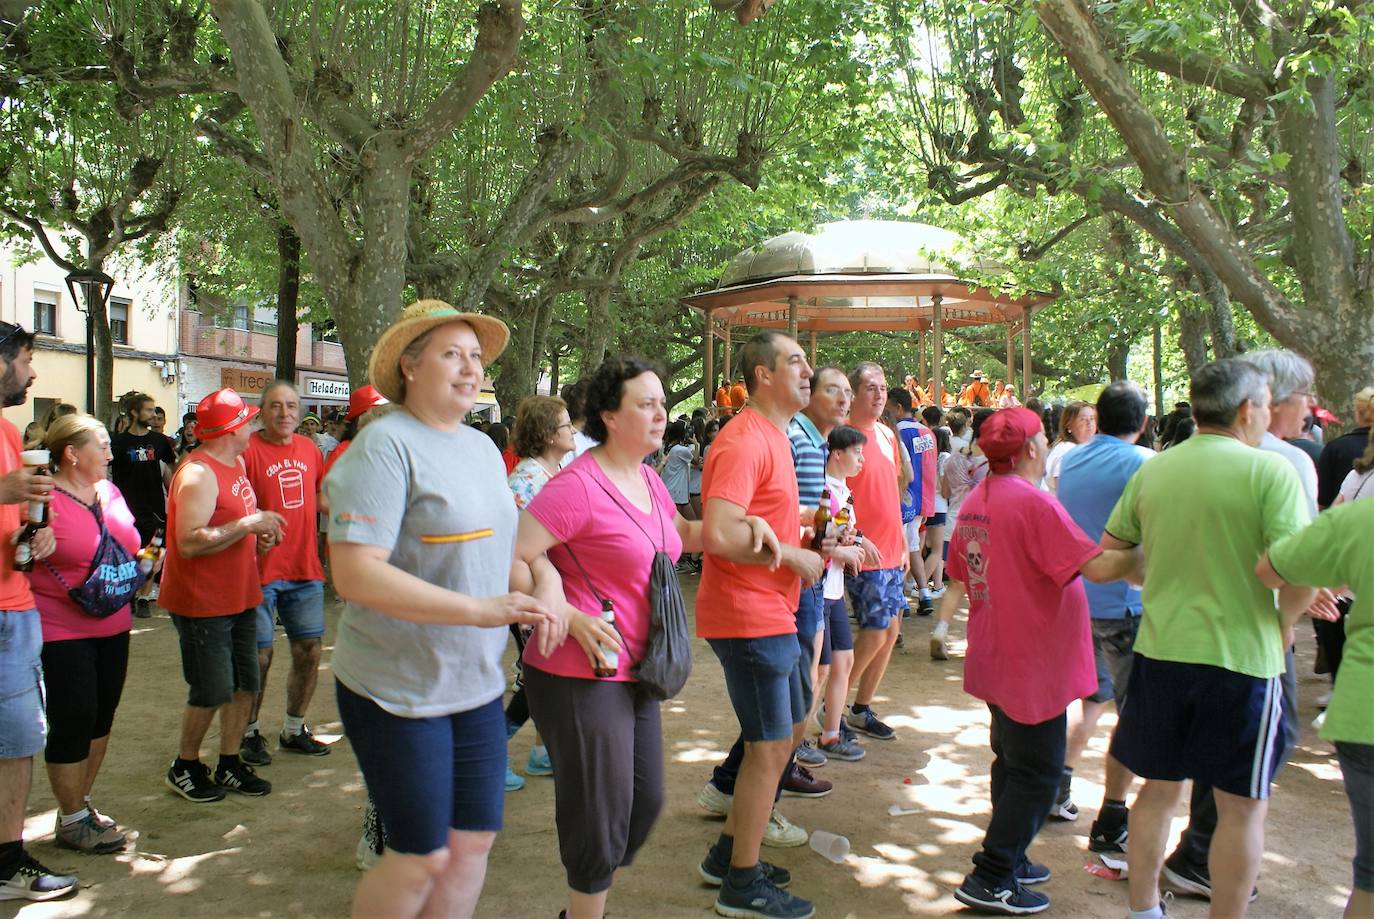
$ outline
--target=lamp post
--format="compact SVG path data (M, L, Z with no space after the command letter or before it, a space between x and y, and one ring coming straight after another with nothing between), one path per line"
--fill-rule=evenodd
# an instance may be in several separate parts
M108 303L114 284L114 279L102 271L86 269L71 271L65 278L67 286L77 309L86 316L86 361L87 367L86 390L87 413L100 418L96 405L94 331L91 306L97 296L100 300L103 312ZM82 308L82 298L77 295L78 286L85 290L85 304Z

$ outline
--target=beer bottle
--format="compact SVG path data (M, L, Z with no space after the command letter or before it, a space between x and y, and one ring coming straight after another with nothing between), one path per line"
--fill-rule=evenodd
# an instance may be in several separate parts
M45 518L37 521L31 520L26 523L18 538L15 550L15 570L23 572L32 571L35 561L33 553L32 540L35 534L47 525Z
M601 655L606 663L606 667L595 667L593 672L596 677L604 679L616 677L619 667L619 644L607 644L603 642L601 646ZM607 624L613 626L615 621L615 614L612 599L606 598L601 601L601 608L600 619Z
M830 506L830 492L826 487L822 492L818 506L813 518L814 535L810 545L813 550L820 551L822 543L826 536L831 519Z
M153 536L149 544L140 549L136 557L139 570L146 575L151 573L157 561L163 555L164 530L160 527Z

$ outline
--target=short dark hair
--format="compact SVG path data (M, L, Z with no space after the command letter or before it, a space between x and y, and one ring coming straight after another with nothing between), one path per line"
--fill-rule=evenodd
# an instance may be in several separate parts
M943 416L942 410L937 406L932 405L924 408L921 413L922 420L926 423L926 425L933 428L939 425Z
M506 426L498 421L489 425L485 430L486 435L492 440L499 450L504 451L508 445L508 430Z
M1263 370L1248 362L1238 358L1227 358L1213 361L1200 368L1192 377L1190 387L1190 400L1193 404L1192 413L1196 423L1228 427L1233 423L1240 406L1247 400L1257 401L1262 398L1269 383L1269 375Z
M1117 437L1132 435L1140 431L1148 412L1148 402L1144 391L1134 383L1122 380L1113 382L1099 395L1096 404L1098 430L1104 434Z
M987 420L992 417L996 410L986 407L978 409L974 414L971 423L973 440L976 441L983 425Z
M589 381L584 378L564 385L560 391L560 395L566 406L571 420L576 421L583 420L586 416L585 402Z
M14 323L0 322L0 357L7 362L12 362L23 348L32 349L35 338L34 334Z
M934 428L934 433L937 446L937 455L940 453L950 453L952 445L949 430L943 427Z
M913 407L913 403L911 395L905 388L899 387L893 387L888 389L887 396L888 401L894 402L907 414L911 413Z
M584 434L598 442L604 442L609 434L600 415L604 412L614 412L620 408L626 382L645 373L655 373L661 377L662 373L657 364L635 356L615 356L609 358L598 368L587 382L584 405Z
M782 333L768 330L756 334L749 339L741 350L740 363L747 392L752 395L757 384L756 369L761 366L771 371L775 369L778 352L776 340L787 337Z
M866 435L858 429L848 425L838 425L829 434L827 440L829 451L834 452L844 450L857 445L866 444L868 439Z

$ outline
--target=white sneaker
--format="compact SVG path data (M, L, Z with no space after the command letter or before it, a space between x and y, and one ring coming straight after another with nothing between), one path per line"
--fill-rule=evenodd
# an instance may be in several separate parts
M724 817L728 815L733 803L733 796L725 794L709 780L703 787L697 798L698 805L707 811L715 815Z
M1319 708L1324 709L1328 707L1332 698L1332 691L1328 690L1317 698L1316 704Z
M762 842L764 845L780 848L798 847L807 843L809 835L804 829L792 823L775 809L771 813Z

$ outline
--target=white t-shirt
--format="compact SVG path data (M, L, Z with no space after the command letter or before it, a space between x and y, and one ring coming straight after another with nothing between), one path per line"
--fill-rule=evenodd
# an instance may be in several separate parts
M1052 447L1047 458L1044 479L1041 487L1045 490L1054 491L1057 486L1059 471L1065 456L1080 444L1062 439Z
M1284 457L1296 470L1302 485L1310 517L1315 518L1317 511L1317 497L1318 484L1315 466L1310 456L1300 448L1294 446L1266 430L1261 440L1260 449L1276 453Z
M936 514L947 513L949 509L948 501L943 495L941 486L946 468L951 455L949 452L945 452L938 455L937 464L937 483L934 508Z
M1339 494L1345 503L1360 499L1374 497L1374 484L1369 484L1374 477L1374 470L1364 473L1360 473L1352 469L1343 481L1339 490Z
M578 429L574 431L574 448L563 456L560 462L560 469L566 467L575 459L591 448L597 446L599 442L591 438Z
M826 569L823 584L823 596L825 600L843 599L845 592L845 577L843 566L832 562ZM838 507L844 507L850 495L850 490L844 480L827 475L826 482L832 498L836 502ZM852 532L856 527L856 516L851 509L851 519L848 527Z

